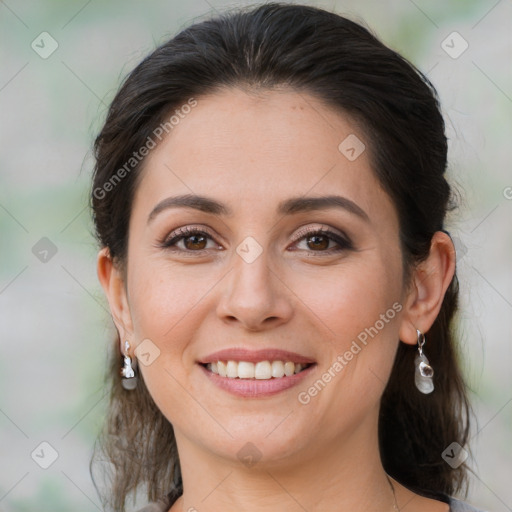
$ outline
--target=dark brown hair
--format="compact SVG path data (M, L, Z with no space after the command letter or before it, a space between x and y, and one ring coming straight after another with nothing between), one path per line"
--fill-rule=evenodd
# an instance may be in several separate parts
M398 213L405 275L428 255L433 234L444 229L445 215L451 207L451 189L445 177L447 162L447 142L436 92L427 78L400 55L383 44L363 26L341 16L309 6L272 3L227 13L190 26L151 53L128 75L110 106L105 124L95 142L96 163L91 192L91 204L98 242L108 248L115 263L123 269L127 258L128 227L133 196L144 160L125 167L136 152L155 136L155 128L187 102L228 86L255 90L286 87L312 95L349 116L363 128L376 177L392 199ZM453 468L442 459L442 452L454 441L465 447L469 432L470 408L457 354L454 325L458 293L457 280L455 276L445 295L440 314L427 334L427 353L435 372L435 391L430 395L420 395L413 383L415 348L400 342L390 379L382 398L379 425L380 450L385 470L399 482L420 494L439 498L461 492L468 479L466 464ZM169 506L182 491L173 427L156 407L141 377L136 391L125 391L120 384L119 339L112 346L111 366L107 376L110 389L110 406L97 451L105 454L112 470L106 501L117 511L124 510L127 495L145 484L150 501L168 495Z

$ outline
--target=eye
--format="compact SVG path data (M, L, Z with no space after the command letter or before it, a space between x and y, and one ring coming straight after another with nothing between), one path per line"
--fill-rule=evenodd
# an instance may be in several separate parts
M318 252L330 254L340 252L344 250L354 249L352 243L346 235L341 235L329 229L325 228L318 229L318 228L309 229L298 232L296 239L299 242L304 239L306 247L304 250L311 252ZM339 247L329 247L331 242L335 242Z
M174 250L175 246L179 250L187 252L201 252L208 249L207 246L208 239L213 240L212 235L205 231L194 227L187 227L178 229L167 239L160 243L161 247ZM183 240L184 247L179 247L177 244ZM219 247L216 243L214 247Z

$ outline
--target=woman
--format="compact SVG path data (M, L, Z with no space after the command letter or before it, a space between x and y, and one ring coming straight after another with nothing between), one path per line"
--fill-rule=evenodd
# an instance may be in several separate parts
M358 24L323 10L299 5L267 4L193 25L154 51L128 76L111 105L105 124L95 143L96 163L91 200L100 249L96 268L118 331L110 369L111 401L100 448L112 464L110 491L104 503L123 511L128 494L145 486L150 504L142 510L179 511L393 511L436 512L477 510L453 497L464 488L470 411L451 327L458 300L454 246L443 224L452 194L445 177L447 144L435 90L421 73Z

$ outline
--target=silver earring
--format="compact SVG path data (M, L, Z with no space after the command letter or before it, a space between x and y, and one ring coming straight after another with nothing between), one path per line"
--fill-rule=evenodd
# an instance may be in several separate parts
M134 370L132 366L132 360L129 354L129 350L130 346L128 341L125 341L125 348L123 356L124 360L124 363L120 373L122 377L122 385L124 389L130 390L134 390L137 385L137 377Z
M418 344L418 354L415 359L415 384L417 388L421 393L428 394L434 390L433 378L434 372L433 368L430 366L429 361L423 353L423 346L425 343L425 336L421 331L417 330Z

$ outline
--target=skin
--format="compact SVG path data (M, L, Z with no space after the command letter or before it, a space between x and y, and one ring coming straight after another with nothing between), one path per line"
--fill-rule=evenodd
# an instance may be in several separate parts
M373 174L368 149L351 162L337 148L350 133L365 141L365 136L353 121L309 95L284 89L254 93L231 88L198 99L198 104L146 158L142 179L136 191L130 221L126 276L112 263L107 248L98 252L97 271L122 340L130 340L132 357L137 344L148 338L161 352L150 365L138 365L155 403L174 426L183 474L184 494L170 510L246 511L277 510L288 512L338 510L393 511L393 496L380 460L377 440L379 403L400 341L413 345L417 342L416 328L427 332L435 319L455 269L455 253L450 238L440 231L434 235L429 258L414 269L410 283L403 282L398 219L394 205ZM318 364L302 384L268 398L249 399L233 396L211 384L195 361L209 353L229 347L256 349L276 347L313 357ZM298 402L297 395L312 385L367 327L371 326L396 302L403 308L306 406ZM321 196L335 193L350 199L366 212L368 221L340 208L282 216L276 214L276 204L293 196ZM212 197L233 209L231 218L186 208L163 210L148 224L148 216L157 203L169 196L193 193ZM400 511L447 512L449 505L419 496L393 481ZM294 240L301 227L330 229L348 236L355 248L328 253L339 245L334 240L319 249L308 236ZM211 234L198 254L197 240L181 239L173 251L158 246L158 242L180 227L195 225ZM236 253L237 246L249 235L263 248L259 257L249 264ZM261 459L249 469L238 459L237 452L249 441L258 449Z

